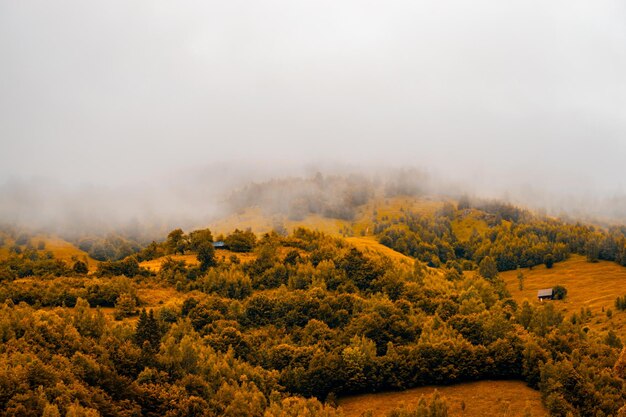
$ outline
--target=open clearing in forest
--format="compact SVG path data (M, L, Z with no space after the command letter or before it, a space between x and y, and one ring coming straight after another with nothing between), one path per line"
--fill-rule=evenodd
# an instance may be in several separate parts
M461 241L468 241L474 232L475 230L480 236L484 236L489 231L489 227L487 223L484 219L484 214L476 210L464 210L468 213L457 216L457 218L451 222L452 229L457 238Z
M43 241L45 243L45 247L44 251L51 251L56 259L60 259L65 261L72 265L75 259L85 261L88 265L90 270L95 270L99 262L88 255L87 252L83 251L75 246L71 243L57 237L40 236L34 236L31 240L35 246L36 246L39 241Z
M156 310L165 306L176 309L180 308L184 300L189 294L185 294L177 291L173 288L169 287L163 287L152 285L153 286L138 288L137 291L137 295L141 301L142 304L138 307L138 311L144 308L147 310ZM124 319L124 321L134 325L139 318L138 314ZM102 310L106 315L114 316L115 308L103 308Z
M345 239L362 252L367 253L371 252L388 257L392 260L408 266L412 268L414 263L414 259L381 244L373 237L350 237Z
M396 219L403 216L407 210L425 216L432 215L443 206L445 200L436 196L424 196L418 197L406 196L386 197L373 198L365 204L355 209L356 213L353 220L345 220L325 217L317 214L310 214L301 219L291 220L284 215L266 215L260 207L251 207L217 221L209 225L214 236L231 233L236 227L242 230L249 228L258 235L271 231L278 226L283 226L290 234L296 227L302 227L326 233L335 236L373 236L373 220L382 221Z
M151 260L141 262L140 266L145 268L153 272L157 272L160 271L162 264L169 258L178 261L185 261L187 266L196 266L200 264L195 253L189 253L184 255L167 255ZM256 254L252 253L237 253L227 250L219 249L215 251L215 255L218 260L222 260L229 263L231 256L236 256L242 263L256 259Z
M532 270L527 268L519 270L524 274L524 288L520 291L517 277L518 271L508 271L500 274L506 283L508 289L515 300L520 304L525 300L537 304L537 290L545 288L549 288L559 285L564 286L568 292L564 301L551 301L560 309L568 314L580 311L581 307L590 308L592 315L590 320L586 325L599 332L606 332L613 329L626 343L626 312L616 310L614 305L616 297L626 295L626 268L613 262L603 261L593 263L587 262L585 257L578 255L572 255L570 259L554 264L553 268L547 269L544 265L536 266ZM605 312L609 309L613 312L612 318L608 318Z
M52 252L55 258L67 262L71 267L76 260L81 260L87 263L90 271L95 271L99 262L89 256L87 252L83 251L75 246L71 243L55 236L43 235L37 235L30 237L31 244L37 249L39 242L43 242L45 246L43 250L39 250L40 253L48 251ZM9 247L14 244L14 240L6 239L5 244L0 250L0 259L6 259L9 255Z
M258 207L253 207L226 217L215 222L209 226L212 231L214 236L221 234L228 234L236 229L245 230L249 228L258 235L269 232L280 226L284 227L290 234L296 227L302 227L323 232L332 235L339 235L341 230L349 227L349 222L343 220L327 218L319 215L309 215L300 220L290 220L283 216L274 216L264 214L262 209Z
M177 291L171 287L162 287L153 285L149 287L141 287L137 289L137 295L142 303L141 307L150 308L155 308L163 305L181 303L185 297L185 294Z
M447 399L449 416L477 417L492 416L520 417L524 415L525 407L529 406L533 417L549 416L542 403L540 393L526 386L525 382L517 381L478 381L447 386L430 387L421 387L398 392L389 392L352 396L339 399L338 403L342 408L346 417L359 417L370 409L373 416L383 416L392 409L405 406L410 409L416 407L421 396L430 397L436 388Z
M195 254L187 254L185 255L171 255L165 256L150 260L141 262L140 266L154 272L160 271L162 264L169 258L170 258L176 261L184 261L188 265L198 265L199 263Z
M345 239L364 253L372 253L388 257L393 261L411 268L415 260L381 244L373 237L352 237ZM141 262L140 266L148 269L153 272L160 271L162 264L169 258L178 261L184 261L189 266L195 266L199 264L196 254L192 253L182 255L169 255L146 261ZM230 262L231 256L236 256L241 263L247 262L256 259L257 254L253 252L247 253L238 253L222 249L218 249L215 253L217 259L226 262ZM279 247L277 252L278 256L282 257L295 248L285 247Z

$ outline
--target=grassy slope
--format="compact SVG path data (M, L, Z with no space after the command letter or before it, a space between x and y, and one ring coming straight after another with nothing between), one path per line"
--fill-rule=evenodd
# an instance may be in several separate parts
M346 240L364 253L374 253L388 257L393 261L412 267L414 262L413 258L409 257L398 252L381 244L373 237L348 237Z
M355 235L364 236L372 235L372 225L375 211L378 221L385 216L391 219L403 216L403 210L409 210L425 215L432 214L443 205L443 200L436 197L394 197L392 198L375 198L358 209L355 218L351 221L336 219L332 219L317 215L310 215L300 220L290 220L283 216L273 216L267 215L258 207L250 208L215 222L209 225L215 236L221 233L227 234L236 228L242 229L251 228L255 233L262 234L270 231L278 224L282 224L289 232L298 227L304 227L337 236L342 235L342 230L349 229Z
M100 262L92 258L85 252L79 249L71 243L55 236L45 235L36 235L31 238L31 243L36 247L41 240L45 243L45 247L43 251L51 251L55 258L63 260L69 264L73 264L74 260L82 260L88 263L90 271L94 271L99 263ZM15 243L11 240L7 239L6 243L0 250L0 259L4 259L9 256L8 248Z
M55 258L64 260L71 264L75 258L76 259L86 261L90 269L91 270L95 270L99 262L89 256L86 252L79 249L72 244L60 238L42 235L37 235L32 238L32 242L36 245L40 241L45 241L45 250L48 250L52 252Z
M339 234L341 229L345 227L349 227L349 222L336 219L331 219L316 215L312 215L300 220L295 221L287 219L281 216L269 216L264 214L260 208L256 207L247 209L242 212L234 214L210 224L209 227L215 236L222 234L227 234L238 228L244 230L248 228L258 234L266 233L271 231L278 225L284 226L288 231L292 231L295 227L303 227L312 229L335 235Z
M169 306L175 309L180 308L184 300L189 294L179 292L171 287L163 287L154 285L150 285L137 288L137 295L141 301L141 305L138 307L138 311L144 308L147 310L153 309L157 309L164 306ZM98 307L103 313L113 319L116 309L113 307ZM121 322L135 324L138 319L138 314L124 318Z
M360 208L356 217L352 225L355 235L373 235L372 224L374 217L379 221L385 219L389 220L402 217L405 211L411 211L424 216L432 215L443 206L446 200L435 196L412 197L408 196L396 196L398 197L387 198L381 197L373 199Z
M469 210L468 214L460 216L451 223L452 228L455 234L460 241L468 241L475 229L479 235L485 235L489 228L481 213L475 210Z
M588 263L584 257L574 254L570 259L564 262L554 264L553 269L547 269L544 265L528 269L522 269L524 276L524 290L520 291L518 286L517 271L508 271L500 274L514 298L520 303L526 300L534 303L538 302L536 298L538 289L549 288L558 284L565 286L569 293L564 301L554 301L555 305L559 308L568 313L580 311L581 307L589 307L594 315L587 325L591 328L600 332L605 332L612 329L626 342L626 312L619 312L613 307L616 297L626 295L626 268L612 262L602 261L595 263ZM613 310L613 316L610 320L602 310L603 306L605 311L609 309Z
M171 255L160 257L152 260L140 262L140 266L148 269L154 272L158 272L167 258L171 258L174 260L185 261L187 265L191 265L194 266L199 264L196 254L191 253L183 255ZM253 253L237 253L227 250L220 249L216 251L216 258L223 258L228 262L231 256L235 256L239 258L240 262L246 262L255 259L256 255Z
M476 417L489 416L504 416L511 417L522 416L527 403L531 406L532 417L548 416L547 410L542 406L540 393L526 386L522 381L480 381L449 386L433 387L422 387L399 392L390 392L352 396L340 399L339 404L347 417L359 417L366 411L371 409L374 416L380 416L392 409L405 405L409 408L416 406L420 397L432 395L435 388L448 399L449 411L450 416ZM465 405L465 411L461 410L463 401Z
M386 256L398 264L413 268L413 259L378 243L373 237L351 237L345 239L350 243L366 254L376 254ZM187 265L198 265L199 263L195 254L191 253L183 255L172 255L160 257L152 260L141 262L139 265L154 272L158 272L165 260L169 257L175 260L179 260L185 261ZM216 251L216 257L221 258L227 263L232 255L236 256L242 262L247 262L256 258L256 253L237 253L227 250L220 249ZM279 256L283 257L294 248L280 247L278 251Z
M425 216L433 214L442 207L446 200L436 196L410 197L412 196L398 196L390 198L381 198L375 199L364 206L367 208L376 209L378 213L378 217L386 216L390 218L399 217L403 215L403 210L409 210Z
M258 234L269 232L278 224L283 225L289 232L298 227L303 227L323 232L333 236L344 236L348 230L347 241L362 251L384 255L401 264L413 266L413 259L380 244L373 234L373 223L374 219L381 221L385 218L390 219L401 217L406 209L425 215L431 215L443 206L444 200L437 197L424 197L420 198L401 196L399 197L387 198L382 197L373 199L358 209L354 220L350 221L326 218L318 215L310 215L301 220L294 221L280 216L271 217L263 214L260 208L251 208L239 213L235 214L209 225L214 235L227 234L236 228L243 229L249 228ZM151 269L163 261L156 260L151 264L141 264Z
M158 272L161 268L162 263L168 258L179 261L185 261L187 265L198 265L199 263L195 255L191 254L185 255L173 255L161 257L151 260L141 262L140 266L150 270L154 272Z

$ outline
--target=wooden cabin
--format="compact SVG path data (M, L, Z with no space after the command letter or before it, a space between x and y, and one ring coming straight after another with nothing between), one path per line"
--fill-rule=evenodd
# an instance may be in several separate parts
M538 290L538 292L537 296L540 301L547 300L552 300L554 295L553 293L553 289L551 288L547 288L549 289L542 289Z

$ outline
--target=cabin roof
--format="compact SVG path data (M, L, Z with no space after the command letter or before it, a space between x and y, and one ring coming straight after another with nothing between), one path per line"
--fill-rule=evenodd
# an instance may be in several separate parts
M547 288L549 289L542 289L538 290L538 292L537 296L540 297L551 297L553 294L553 289L551 288Z
M222 241L215 241L217 242L212 242L213 246L216 247L224 247L225 245L226 244Z

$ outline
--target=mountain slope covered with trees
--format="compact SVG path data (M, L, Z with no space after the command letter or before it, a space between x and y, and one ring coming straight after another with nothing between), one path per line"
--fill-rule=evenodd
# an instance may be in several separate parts
M606 229L541 217L508 204L461 202L457 205L446 203L429 215L402 209L397 216L371 212L371 225L361 234L415 260L411 262L386 256L384 251L366 250L344 238L307 229L279 230L261 235L237 229L216 237L209 228L187 233L180 229L122 259L102 262L91 273L80 259L70 262L53 258L36 248L22 248L0 261L0 339L0 415L13 416L218 416L343 415L336 398L346 395L479 380L515 379L541 392L545 407L553 416L622 416L626 399L626 354L618 337L611 338L564 314L555 301L542 303L517 302L508 291L500 272L521 267L552 266L575 254L584 254L590 263L603 258L623 265L626 242L622 228ZM171 302L153 305L139 295L146 286L176 292ZM433 415L446 415L445 398L438 402ZM161 259L157 269L145 269L141 263ZM191 265L180 259L180 255L198 259Z

